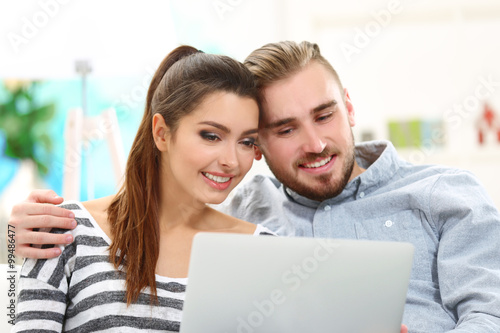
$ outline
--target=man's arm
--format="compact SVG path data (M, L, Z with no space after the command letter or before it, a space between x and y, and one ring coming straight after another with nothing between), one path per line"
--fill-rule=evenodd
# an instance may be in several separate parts
M76 223L73 212L56 206L55 205L63 202L63 198L57 196L55 192L51 190L33 190L26 200L17 204L13 207L9 221L10 229L15 231L15 252L17 256L39 259L42 258L52 258L61 254L61 250L57 247L45 248L45 249L33 247L30 245L61 244L68 244L74 240L70 234L52 234L48 232L43 232L33 231L33 229L50 228L73 229L76 227Z
M440 238L437 262L440 295L445 309L458 322L454 332L462 332L487 333L500 332L500 244L498 240L500 233L500 214L484 189L475 178L469 172L459 172L452 174L444 174L436 184L430 200L432 219Z

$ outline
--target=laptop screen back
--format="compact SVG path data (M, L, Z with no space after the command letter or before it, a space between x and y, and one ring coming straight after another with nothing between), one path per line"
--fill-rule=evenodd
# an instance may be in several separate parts
M403 313L413 256L413 245L406 243L332 239L271 237L234 234L202 233L195 236L192 249L186 295L180 333L219 332L236 332L240 333L271 332L303 333L308 332L370 332L399 332Z

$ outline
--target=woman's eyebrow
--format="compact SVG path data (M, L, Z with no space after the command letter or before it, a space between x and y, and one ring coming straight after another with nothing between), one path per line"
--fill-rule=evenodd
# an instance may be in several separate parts
M231 132L229 128L223 125L216 122L210 121L205 121L198 123L200 124L207 125L215 127L227 133L229 133Z
M200 122L199 124L212 126L221 130L227 133L230 133L231 131L228 127L219 123L211 121L202 121L204 122ZM244 135L248 135L253 134L258 132L258 128L254 128L243 132L242 134Z
M251 129L243 132L242 135L244 136L252 134L258 133L258 128L253 128L255 129Z

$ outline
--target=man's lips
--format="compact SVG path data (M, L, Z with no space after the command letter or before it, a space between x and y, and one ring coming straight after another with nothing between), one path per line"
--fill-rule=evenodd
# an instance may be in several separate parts
M317 168L322 166L328 163L332 160L333 156L332 154L331 156L330 156L323 158L319 158L314 161L306 163L300 164L299 166L303 168Z
M298 168L303 171L312 174L320 174L329 171L333 166L336 160L337 155L334 155L336 154L325 157L320 157L313 161L305 163L298 164Z

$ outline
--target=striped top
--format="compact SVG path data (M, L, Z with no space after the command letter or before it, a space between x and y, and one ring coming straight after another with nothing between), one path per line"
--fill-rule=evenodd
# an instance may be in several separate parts
M179 332L186 287L187 278L172 278L156 275L158 305L150 305L150 291L149 287L142 291L137 301L127 307L125 296L125 275L110 263L108 248L111 241L86 209L79 202L66 202L61 206L74 211L78 226L72 230L52 229L52 233L71 233L75 241L68 245L60 245L62 252L61 256L51 259L26 259L23 265L19 282L19 294L16 321L11 332L26 332L34 330L38 332L92 332L96 331L115 332L134 332L142 330L149 332ZM273 234L270 230L258 224L254 235Z

